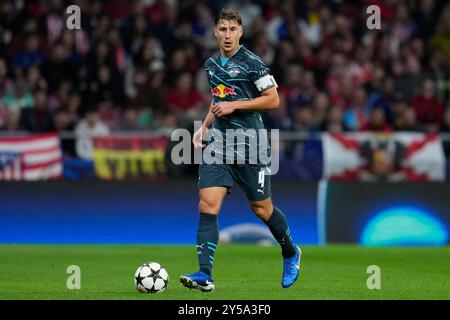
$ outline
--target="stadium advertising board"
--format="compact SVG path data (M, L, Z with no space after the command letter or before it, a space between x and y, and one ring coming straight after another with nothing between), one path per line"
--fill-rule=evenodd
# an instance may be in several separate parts
M54 183L46 183L6 182L0 183L0 243L181 243L195 243L195 234L191 230L197 225L198 209L196 181L180 181L176 182L164 181L156 183L140 181L113 183L102 181L58 181ZM274 182L277 191L274 195L275 200L282 203L289 220L293 237L303 244L317 244L316 203L317 183L292 183ZM235 185L223 205L220 221L220 230L251 224L267 228L242 201L246 195ZM231 242L239 242L242 237L233 232ZM259 236L255 232L250 236Z
M397 183L393 184L381 183L365 184L361 188L361 183L345 182L322 182L321 194L325 204L319 211L325 232L326 243L357 243L370 246L383 246L390 245L401 246L430 245L435 246L447 244L449 239L450 213L450 205L447 198L450 193L450 185L441 183Z

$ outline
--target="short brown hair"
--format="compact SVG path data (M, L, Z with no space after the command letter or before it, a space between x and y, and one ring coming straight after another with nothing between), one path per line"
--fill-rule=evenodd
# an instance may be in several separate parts
M236 10L229 8L227 9L222 9L216 18L215 22L216 26L220 20L233 20L237 22L239 24L237 25L242 25L242 19L239 12Z

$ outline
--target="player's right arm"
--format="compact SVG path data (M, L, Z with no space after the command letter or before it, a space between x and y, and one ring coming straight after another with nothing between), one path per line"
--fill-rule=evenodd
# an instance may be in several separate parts
M211 103L208 113L203 122L202 125L194 134L192 142L193 142L195 148L198 148L206 146L203 142L203 138L204 136L208 131L208 130L211 126L214 119L214 115L211 110L214 104L214 100L212 100Z

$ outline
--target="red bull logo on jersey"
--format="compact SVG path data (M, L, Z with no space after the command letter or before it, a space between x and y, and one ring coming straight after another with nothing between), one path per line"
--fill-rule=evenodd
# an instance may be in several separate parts
M220 98L224 98L229 95L236 95L234 88L230 88L222 84L220 84L211 90L213 96L217 96Z

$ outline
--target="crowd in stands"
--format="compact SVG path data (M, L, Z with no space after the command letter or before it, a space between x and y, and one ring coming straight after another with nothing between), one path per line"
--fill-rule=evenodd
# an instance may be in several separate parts
M281 105L278 110L263 114L267 127L290 131L296 130L309 132L382 131L401 131L450 132L450 3L444 0L373 0L369 1L269 0L83 0L75 1L53 0L1 0L0 5L0 133L21 131L38 132L48 131L107 134L112 131L159 130L166 133L180 126L190 126L193 120L203 120L211 100L210 90L203 67L204 60L218 51L213 33L215 17L222 7L236 8L242 14L244 30L242 44L260 56L271 69L279 86ZM66 8L73 3L81 8L81 30L68 30ZM365 9L375 3L381 10L381 30L369 29L366 23L369 16Z

